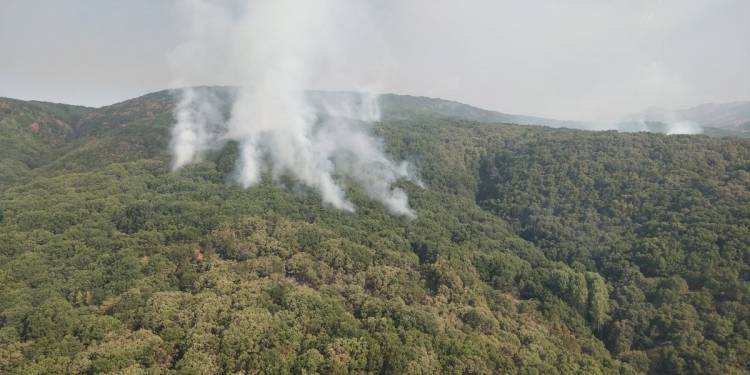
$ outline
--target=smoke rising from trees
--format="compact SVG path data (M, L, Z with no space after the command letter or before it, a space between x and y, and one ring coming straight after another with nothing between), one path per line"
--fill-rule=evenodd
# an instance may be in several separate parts
M381 202L393 214L414 217L406 192L392 185L399 179L414 179L407 164L394 162L384 154L380 142L368 134L366 126L379 118L378 97L369 94L323 95L313 104L307 92L314 76L333 75L361 45L352 30L367 30L360 25L367 22L368 5L340 0L310 0L302 2L288 0L252 1L229 5L197 0L186 4L183 10L190 26L185 40L172 54L171 61L178 86L198 75L230 83L238 88L227 115L221 107L221 100L209 90L187 89L181 91L171 145L174 170L200 159L209 150L218 148L227 141L236 141L240 147L236 177L238 183L245 187L256 185L267 171L275 180L286 174L305 185L319 190L324 202L342 210L354 211L355 207L345 194L345 182L350 181L360 184L368 196Z

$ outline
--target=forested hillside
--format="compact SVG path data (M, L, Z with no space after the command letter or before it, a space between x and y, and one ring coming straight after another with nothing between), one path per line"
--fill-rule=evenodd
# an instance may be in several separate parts
M418 214L415 220L393 217L351 183L349 193L359 209L353 214L322 206L317 192L304 189L290 179L276 184L268 179L247 191L230 183L237 147L231 143L202 162L175 173L170 172L167 150L174 101L163 91L104 108L94 109L5 100L0 101L0 146L0 170L0 373L38 374L57 373L457 373L743 374L750 370L750 140L579 131L472 121L477 119L416 108L407 102L373 128L394 158L413 162L425 186L401 182Z
M38 102L26 102L12 99L0 98L0 165L0 184L18 179L29 171L50 162L63 146L75 138L75 130L73 125L91 109L87 108Z
M605 324L590 326L613 354L632 363L643 360L653 373L723 373L718 364L740 357L747 363L750 314L748 307L750 244L750 143L745 140L687 136L676 136L489 126L469 123L444 123L434 138L420 136L440 121L426 120L422 122L390 124L385 127L397 150L404 155L414 149L422 150L418 154L435 156L421 170L434 175L431 185L457 194L474 197L477 205L511 222L514 232L543 251L548 259L566 263L574 269L595 272L607 281L611 307ZM546 309L545 313L564 321L570 314Z

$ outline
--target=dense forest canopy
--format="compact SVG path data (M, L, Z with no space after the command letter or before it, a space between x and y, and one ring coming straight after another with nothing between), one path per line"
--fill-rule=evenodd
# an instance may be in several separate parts
M418 218L394 218L352 183L346 184L358 210L352 214L320 205L320 196L290 179L243 189L230 182L238 149L231 143L194 165L172 174L167 153L174 101L168 93L160 92L99 109L0 99L0 345L0 373L37 374L60 373L456 373L743 374L750 368L750 140L637 133L595 132L493 123L480 112L438 110L415 98L384 108L384 119L373 127L390 156L414 163L426 187L402 180Z

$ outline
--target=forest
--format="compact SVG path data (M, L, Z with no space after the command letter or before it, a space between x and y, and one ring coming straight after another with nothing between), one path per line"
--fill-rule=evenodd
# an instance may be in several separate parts
M17 374L435 374L745 374L750 367L750 139L640 133L597 132L497 123L471 116L400 106L369 130L380 138L389 156L413 163L424 186L407 181L400 182L418 216L412 220L391 215L353 183L342 180L358 209L353 214L322 205L319 194L287 178L277 182L267 175L261 184L246 190L231 182L238 147L231 143L196 164L171 173L168 146L174 100L168 92L159 92L99 109L0 98L0 311L0 373Z

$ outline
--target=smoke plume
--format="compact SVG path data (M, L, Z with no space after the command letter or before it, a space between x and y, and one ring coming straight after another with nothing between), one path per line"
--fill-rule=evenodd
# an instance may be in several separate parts
M383 153L381 144L367 133L368 124L379 119L378 99L375 95L338 93L311 93L306 91L319 76L335 76L337 71L352 68L346 66L347 56L362 47L353 31L368 12L363 4L341 0L253 0L224 6L210 1L193 1L187 4L185 12L189 24L186 41L173 53L171 62L177 75L176 84L181 85L201 77L207 81L229 84L237 87L229 109L222 108L223 100L207 89L183 89L175 113L176 124L172 136L173 169L178 169L201 158L209 150L221 147L227 141L236 141L240 147L236 179L245 188L256 185L267 172L275 179L285 175L319 191L324 202L342 210L354 211L355 207L345 194L344 181L355 181L372 198L381 202L393 214L414 217L405 191L392 186L399 179L413 179L407 164L394 162Z

